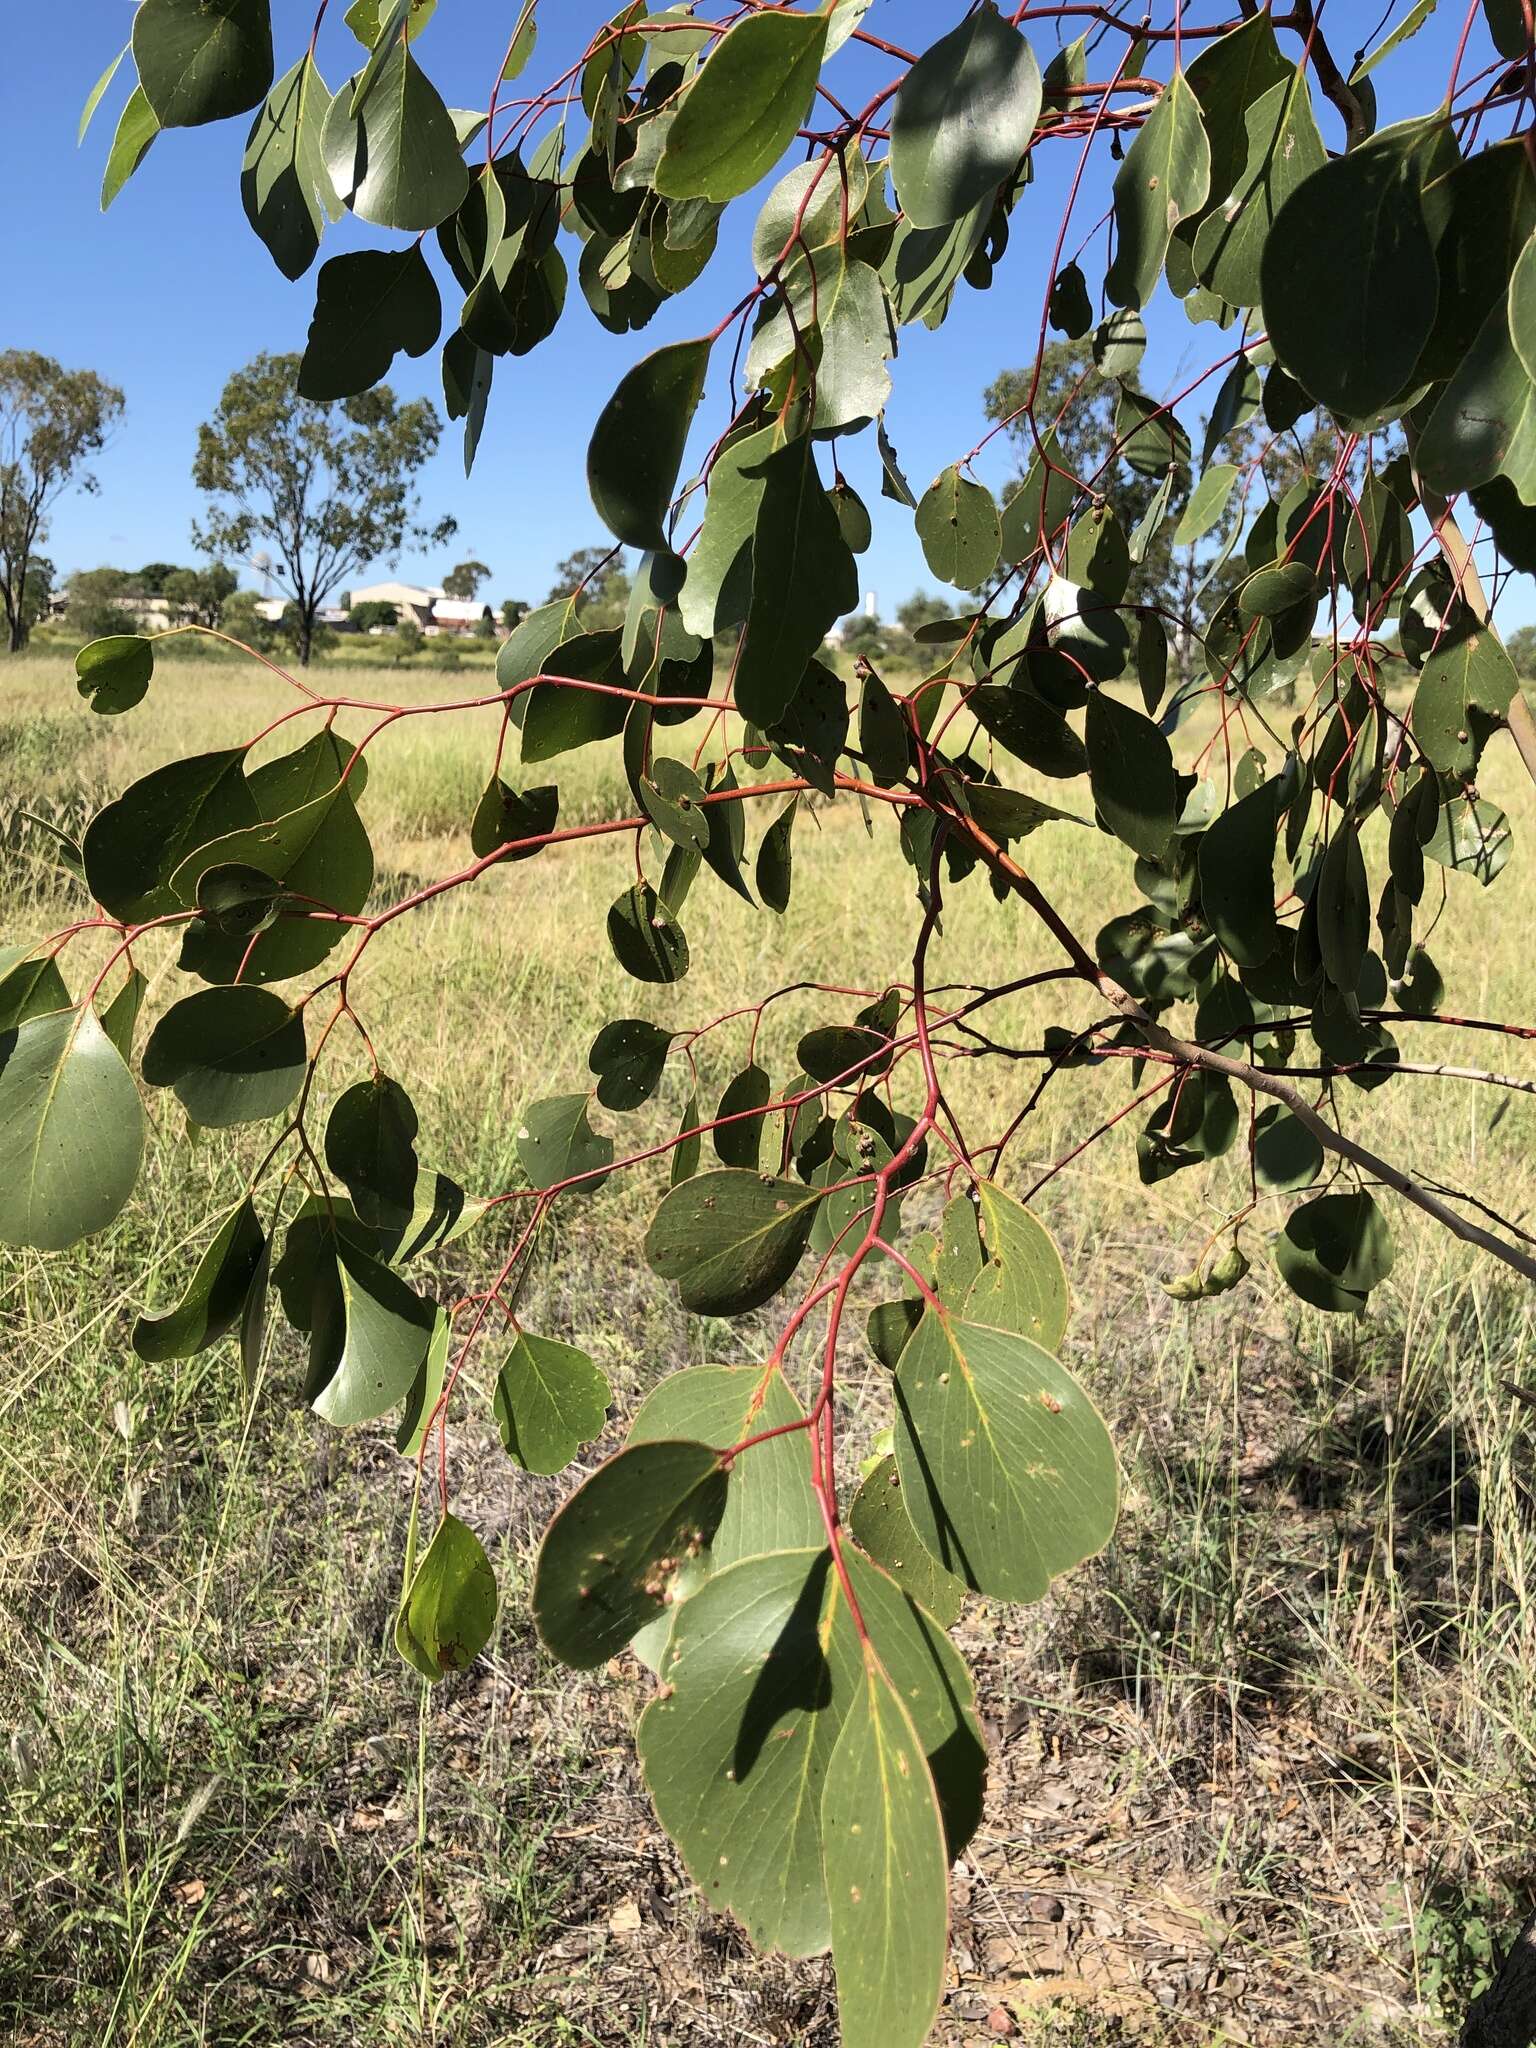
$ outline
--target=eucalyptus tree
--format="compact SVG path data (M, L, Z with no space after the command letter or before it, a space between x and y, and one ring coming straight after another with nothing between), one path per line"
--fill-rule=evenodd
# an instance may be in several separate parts
M125 409L124 393L91 370L65 370L57 360L33 350L12 349L0 352L0 587L10 652L23 648L39 613L37 568L52 506L71 487L94 493L98 485L85 465L106 446Z
M452 517L427 524L419 516L415 476L437 447L442 425L433 405L423 398L402 403L385 383L338 394L297 355L261 354L227 380L213 417L199 429L192 479L208 497L203 518L192 530L195 544L210 555L249 559L256 546L275 551L272 578L293 606L295 650L301 667L309 664L319 612L327 597L376 559L397 557L405 545L439 545L457 530Z
M59 1253L119 1214L139 1177L147 1090L170 1092L193 1125L260 1127L177 1297L136 1322L138 1352L169 1361L229 1337L254 1368L273 1304L308 1347L305 1400L337 1428L390 1417L419 1477L395 1630L402 1658L430 1682L469 1664L491 1638L498 1588L442 1447L466 1406L466 1362L490 1354L494 1420L514 1468L560 1472L606 1430L612 1389L592 1358L517 1316L530 1263L559 1253L548 1222L621 1174L654 1201L643 1256L689 1312L768 1328L760 1364L693 1366L661 1379L549 1524L532 1584L533 1621L550 1654L587 1671L630 1649L660 1677L637 1737L654 1806L708 1900L793 1957L831 1949L850 2048L916 2048L943 1993L949 1869L982 1815L986 1751L972 1681L948 1634L969 1595L1032 1602L1114 1532L1116 1446L1062 1350L1071 1304L1063 1258L1009 1163L1043 1090L1070 1064L1100 1075L1106 1112L1074 1154L1134 1116L1141 1179L1203 1174L1222 1224L1168 1291L1191 1305L1242 1284L1257 1253L1311 1309L1359 1316L1394 1267L1393 1210L1411 1206L1528 1283L1536 1258L1494 1205L1433 1188L1356 1134L1362 1100L1444 1069L1417 1051L1448 1013L1427 929L1510 862L1511 825L1478 786L1484 754L1512 747L1536 768L1536 735L1486 594L1536 558L1536 187L1527 146L1527 12L1490 0L1420 114L1377 130L1373 111L1422 3L1348 67L1318 13L1187 3L1126 25L1104 8L1042 67L1030 36L1079 9L938 8L921 52L874 33L865 5L626 8L535 84L535 6L488 58L485 118L451 113L424 69L433 38L472 33L403 0L350 10L277 73L266 0L142 0L115 163L128 171L159 130L246 115L245 211L285 275L303 275L339 209L394 239L322 263L299 386L360 406L400 350L440 349L445 398L472 462L523 356L583 317L630 335L679 297L693 336L642 350L574 437L611 544L639 555L621 620L600 623L565 589L517 623L489 699L376 706L358 747L335 731L336 700L297 678L284 753L225 746L165 764L106 804L83 834L79 916L5 970L0 1238ZM367 972L425 904L560 843L614 864L605 938L635 994L519 1121L514 1184L470 1192L432 1160ZM1035 335L1100 333L1113 459L1149 486L1138 524L1230 520L1233 587L1194 622L1132 592L1133 534L1025 385L1023 479L1000 506L963 453L915 491L895 454L897 337L967 317L972 293L1006 282ZM753 985L703 1023L674 1007L718 888L791 922L810 802L861 806L911 870L910 944L868 988ZM503 714L461 865L380 901L357 797L411 719L481 714ZM897 689L863 660L853 697L821 647L854 601L876 514L912 523L933 577L977 595L959 618L916 625L933 667ZM961 891L1007 899L1031 936L1007 985L935 984L933 935ZM1030 872L1027 839L1095 831L1120 847L1119 882L1094 930L1078 930ZM102 715L126 714L153 685L153 641L119 634L81 652L79 688ZM622 747L625 814L564 824L553 761L605 739ZM891 1446L865 1444L839 1386L854 1310L874 1294L863 1335L890 1388ZM1170 398L1147 388L1139 332L1149 316L1205 343L1210 365ZM962 1058L996 1059L1000 1129L966 1128L944 1090ZM784 1002L804 1018L791 1072L768 1073L744 1029ZM994 1005L1029 986L1061 1005L1038 1044L1005 1044ZM1194 634L1205 717L1171 713L1169 631ZM1266 453L1299 425L1327 455L1271 490ZM482 1281L444 1305L435 1255L484 1245ZM858 434L878 449L882 503L863 503L838 458ZM1510 1991L1469 2019L1468 2041L1512 2040ZM1388 707L1381 663L1389 643L1413 671L1411 699ZM1037 191L1054 157L1063 201L1043 218ZM171 998L140 1020L147 966ZM749 192L750 238L721 226Z

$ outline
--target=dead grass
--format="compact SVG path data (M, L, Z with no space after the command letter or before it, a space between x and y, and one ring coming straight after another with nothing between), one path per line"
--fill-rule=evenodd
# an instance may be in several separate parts
M477 1669L425 1698L388 1646L409 1481L384 1429L325 1436L298 1405L298 1359L279 1343L252 1406L226 1353L151 1369L126 1344L135 1307L165 1297L247 1136L182 1141L156 1098L162 1130L131 1210L107 1237L63 1258L6 1254L0 1277L8 1372L0 1389L0 1723L0 2034L40 2043L687 2043L832 2043L826 1968L755 1960L733 1928L698 1906L649 1814L628 1738L641 1676L579 1681L536 1651L522 1594L533 1539L566 1484L512 1473L471 1386L452 1443L454 1492L490 1547L505 1592L497 1637ZM1529 1890L1536 1737L1530 1420L1504 1388L1531 1375L1529 1299L1393 1203L1399 1265L1359 1326L1303 1311L1256 1256L1253 1279L1221 1302L1185 1310L1158 1288L1245 1197L1234 1164L1142 1190L1128 1120L1043 1191L1077 1295L1068 1351L1109 1415L1126 1465L1126 1511L1111 1551L1024 1613L972 1602L959 1633L978 1674L995 1756L986 1828L955 1877L954 1979L942 2039L974 2042L998 2013L1029 2043L1451 2042L1458 2009ZM633 872L623 841L549 852L396 924L369 950L353 993L388 1066L411 1083L426 1156L476 1189L508 1185L523 1105L586 1084L585 1048L611 1014L686 1027L799 978L879 985L906 970L912 882L890 839L843 803L801 820L788 926L701 879L685 913L695 966L673 990L627 984L607 951L602 914ZM0 712L3 808L54 809L65 826L159 758L241 738L285 708L280 686L224 663L168 666L135 714L95 722L56 663L9 664ZM659 1373L695 1358L754 1356L761 1329L686 1320L637 1259L655 1182L608 1189L564 1220L534 1282L529 1323L590 1348L620 1390L616 1426ZM385 885L395 891L459 866L496 729L490 711L403 721L382 739L365 803ZM1517 1221L1532 1203L1531 1107L1494 1090L1406 1079L1346 1104L1359 1135L1418 1171L1487 1193ZM1489 893L1458 882L1433 944L1456 1006L1470 1014L1530 1015L1532 983L1513 870ZM1045 937L977 880L952 895L934 978L999 980L1051 963ZM1133 901L1123 856L1101 834L1061 825L1027 842L1031 871L1082 930ZM1026 1186L1126 1099L1126 1078L1103 1070L1062 1074L1007 1160L1011 1184ZM974 1143L1005 1127L1034 1071L953 1061L945 1088ZM4 858L5 939L50 929L62 908L25 832ZM560 765L570 815L609 816L626 798L608 748ZM795 1037L841 1007L808 995L770 1009L758 1057L787 1079ZM481 693L484 679L346 672L351 692L419 702ZM886 1419L880 1376L849 1349L850 1450ZM994 1030L1016 1044L1088 1010L1021 997ZM484 1274L504 1240L495 1226L454 1246L435 1279ZM1536 802L1495 747L1487 786L1528 836ZM657 1105L622 1122L628 1143L674 1128L682 1090L670 1081ZM745 1057L742 1026L704 1041L706 1094ZM1437 1059L1489 1064L1485 1037L1425 1026ZM360 1048L337 1037L320 1099L362 1071ZM1271 1202L1249 1229L1254 1252L1284 1214Z

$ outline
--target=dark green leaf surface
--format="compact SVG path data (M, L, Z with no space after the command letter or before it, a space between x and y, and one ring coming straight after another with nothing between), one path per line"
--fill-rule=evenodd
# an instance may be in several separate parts
M315 258L323 231L325 215L335 204L322 150L323 128L332 98L310 54L306 53L274 86L255 116L246 144L241 177L241 196L248 221L267 247L281 273L292 281L303 275Z
M268 0L142 0L133 18L132 51L142 88L161 128L201 125L249 110L260 102L273 80L273 49Z
M714 1148L723 1164L730 1167L756 1169L759 1159L764 1121L763 1112L771 1098L772 1091L770 1075L754 1061L734 1075L722 1094L716 1114L716 1127L713 1133Z
M976 1186L977 1208L971 1231L980 1265L966 1291L956 1296L954 1304L970 1321L1014 1331L1054 1354L1063 1338L1070 1310L1070 1292L1064 1264L1053 1237L1035 1215L989 1179ZM944 1247L962 1220L954 1202L945 1211Z
M966 1592L965 1582L946 1570L921 1542L906 1510L894 1454L881 1458L861 1483L849 1510L848 1525L853 1540L924 1610L944 1627L951 1627L959 1619ZM921 1311L920 1302L888 1305L911 1310L914 1325Z
M1114 199L1117 241L1115 258L1105 279L1106 292L1115 305L1138 310L1149 304L1167 253L1169 237L1180 221L1200 210L1210 191L1210 152L1199 104L1184 74L1176 70L1149 117L1136 135L1115 178Z
M267 1247L251 1201L245 1199L231 1212L204 1253L178 1305L158 1317L140 1316L132 1332L133 1349L140 1357L155 1362L193 1356L223 1337L242 1317L249 1291Z
M322 137L325 163L336 192L361 218L383 227L418 233L432 228L452 214L463 199L469 182L453 120L437 92L403 42L391 39L359 112L354 110L355 83L343 86L330 107Z
M822 1796L832 1755L862 1679L863 1654L828 1552L810 1548L747 1558L716 1574L677 1613L662 1674L669 1691L647 1708L638 1730L641 1760L656 1809L707 1902L738 1914L756 1944L798 1957L824 1951L832 1936L822 1859ZM959 1854L979 1818L984 1764L968 1674L943 1633L873 1564L852 1549L845 1554L859 1609L914 1723L943 1804L949 1856Z
M153 673L154 659L152 643L141 635L115 635L91 641L76 654L75 669L79 693L99 715L115 715L131 709L144 697Z
M1144 856L1154 859L1164 851L1178 818L1177 785L1170 747L1157 726L1142 714L1101 688L1093 692L1088 703L1085 738L1094 800L1108 825L1122 841Z
M801 676L833 623L859 601L857 567L820 479L809 436L803 436L762 460L762 496L756 512L751 559L751 595L744 638L735 668L734 699L742 716L763 727L775 724L789 708Z
M325 1130L326 1165L344 1185L361 1220L380 1228L402 1234L413 1220L421 1168L415 1147L418 1125L415 1108L402 1085L381 1072L348 1088L334 1103Z
M967 589L978 589L996 568L1002 543L997 506L990 492L949 465L933 482L916 508L916 529L929 569L943 581Z
M648 550L666 547L664 520L674 491L691 421L701 398L711 345L703 339L671 344L648 355L626 373L598 416L588 449L587 473L593 504L610 531L624 544Z
M674 1034L643 1019L618 1019L603 1025L588 1054L588 1069L597 1077L596 1098L607 1108L619 1111L633 1110L649 1100L659 1086Z
M612 905L607 918L607 937L620 964L633 978L650 983L671 983L683 978L689 967L689 948L682 927L649 884L635 884Z
M770 1299L788 1280L805 1249L821 1190L740 1169L722 1169L690 1178L667 1194L653 1219L645 1243L645 1257L655 1273L678 1284L683 1305L697 1314L740 1315Z
M363 392L384 379L398 350L417 358L435 345L441 331L441 300L418 243L400 251L363 250L329 259L319 272L316 305L298 375L299 395L316 400L342 399Z
M172 1088L193 1122L208 1127L221 1127L270 1118L286 1108L298 1095L308 1056L302 1018L278 996L262 988L240 985L202 990L181 999L159 1020L147 1043L142 1062L144 1077L151 1086Z
M569 1095L544 1100L528 1107L516 1137L518 1156L532 1188L548 1188L570 1179L578 1182L572 1192L591 1194L603 1184L614 1157L613 1140L592 1130L588 1117L589 1098L585 1095Z
M625 1441L639 1443L689 1436L725 1450L752 1437L803 1420L805 1410L777 1367L705 1365L669 1374L650 1391L636 1412ZM794 1431L752 1446L733 1464L726 1508L703 1562L720 1571L741 1558L820 1544L825 1530L811 1482L811 1442L806 1432Z
M333 1236L329 1260L322 1251L311 1340L311 1398L315 1412L334 1427L349 1427L375 1419L408 1397L428 1356L437 1325L436 1306L413 1291L400 1277L342 1234Z
M1361 1192L1323 1195L1293 1211L1275 1247L1280 1273L1292 1290L1311 1305L1324 1311L1354 1313L1364 1309L1370 1291L1384 1280L1392 1269L1394 1253L1388 1225L1370 1194Z
M1434 254L1420 199L1420 155L1425 143L1423 123L1404 123L1378 135L1308 176L1281 207L1262 253L1263 317L1277 357L1314 399L1352 418L1373 416L1407 389L1434 320L1437 297Z
M1258 965L1273 953L1280 939L1275 910L1274 856L1276 844L1276 797L1273 785L1263 785L1229 806L1202 835L1198 853L1201 907L1205 918L1226 952L1240 965Z
M552 1654L578 1669L591 1669L605 1662L666 1609L676 1575L708 1546L723 1516L729 1480L715 1451L698 1442L669 1440L628 1446L597 1469L548 1526L536 1565L532 1597L533 1617L541 1639Z

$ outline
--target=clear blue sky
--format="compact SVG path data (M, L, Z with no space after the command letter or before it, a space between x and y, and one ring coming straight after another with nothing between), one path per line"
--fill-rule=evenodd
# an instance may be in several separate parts
M33 347L107 375L127 393L126 425L98 465L100 496L73 495L58 507L48 548L59 569L193 559L188 529L199 504L189 475L197 424L210 413L226 375L258 351L301 349L313 301L315 270L292 286L282 278L245 221L237 188L246 119L161 137L106 217L98 211L99 178L128 81L121 71L82 149L74 141L80 108L96 76L129 35L133 0L63 0L62 6L10 8L0 99L0 175L15 198L1 345ZM573 283L559 332L530 358L498 363L490 415L472 479L464 480L456 425L421 480L424 510L457 517L460 540L436 556L404 558L400 573L432 582L466 552L492 565L494 595L542 599L560 557L603 535L586 493L582 461L590 419L629 361L660 342L710 327L744 287L750 198L701 281L638 336L612 337L593 320ZM1078 145L1062 142L1037 151L1037 183L1015 211L1011 246L990 293L961 289L965 304L942 330L903 329L888 428L916 489L984 432L982 389L999 370L1031 357L1055 225ZM445 0L420 44L423 61L451 104L484 105L517 0ZM844 469L875 511L876 537L863 571L885 615L928 576L907 512L879 500L872 431L843 446ZM1428 104L1442 86L1463 9L1447 5L1379 74L1383 120ZM1163 291L1153 309L1145 381L1154 392L1175 389L1222 351L1214 328L1191 328ZM556 75L610 10L599 0L543 0L540 43L521 88ZM921 49L961 11L929 0L875 0L865 23L896 42ZM849 45L828 80L858 104L891 75L891 60ZM1344 63L1378 20L1376 0L1332 0L1323 17ZM273 0L280 71L307 41L315 0ZM333 89L358 57L336 0L319 48L323 72ZM441 399L436 350L418 363L398 357L390 380L399 392ZM328 230L320 257L391 239L349 221ZM1073 239L1097 220L1106 200L1102 173L1080 200ZM984 480L1001 484L1013 465L999 440L978 465ZM1043 64L1056 47L1057 25L1048 20L1029 32ZM1319 113L1330 148L1338 145L1338 118L1325 106ZM1085 265L1094 288L1105 258L1102 236ZM449 323L456 303L452 281L441 278ZM1511 624L1528 609L1523 590L1509 608Z

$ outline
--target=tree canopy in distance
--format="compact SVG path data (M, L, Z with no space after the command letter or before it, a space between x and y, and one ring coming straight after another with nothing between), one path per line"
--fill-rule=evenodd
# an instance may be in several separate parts
M1392 1209L1405 1201L1529 1281L1536 1257L1491 1203L1448 1197L1354 1135L1358 1100L1412 1082L1446 992L1426 940L1456 894L1494 885L1513 853L1509 823L1478 787L1484 752L1513 746L1536 773L1536 735L1487 593L1536 563L1536 186L1526 145L1527 14L1492 0L1417 116L1376 129L1376 91L1429 7L1418 5L1355 58L1314 13L1188 6L1058 43L991 4L934 9L930 47L906 51L874 32L863 3L597 14L578 64L536 84L537 7L488 55L485 115L449 110L429 76L433 39L472 32L405 0L352 8L308 49L275 52L265 0L143 0L106 198L167 128L249 120L241 192L248 220L285 276L304 277L344 208L379 235L318 265L302 355L262 358L232 378L198 455L215 547L275 547L301 608L415 520L409 477L436 429L382 382L396 355L440 351L445 404L472 464L526 355L581 317L636 336L669 299L686 298L692 337L643 348L571 438L614 546L575 557L500 650L501 732L458 871L382 902L357 796L389 763L386 730L465 706L389 705L357 751L333 732L334 699L297 677L286 752L221 747L166 764L105 805L73 852L85 894L69 933L0 967L0 1239L59 1251L112 1221L135 1187L146 1125L132 1066L200 1123L263 1128L176 1300L135 1328L145 1357L180 1357L226 1337L258 1353L269 1287L309 1349L306 1399L340 1428L392 1415L419 1479L396 1628L402 1657L434 1682L488 1642L498 1598L486 1555L428 1451L453 1424L466 1358L492 1355L496 1423L515 1467L558 1470L602 1433L611 1391L591 1359L515 1318L551 1210L665 1157L644 1257L699 1316L766 1314L761 1366L686 1368L652 1389L622 1448L574 1486L543 1541L531 1604L547 1648L585 1670L635 1645L663 1680L638 1734L647 1784L693 1876L765 1945L834 1955L849 2048L918 2048L944 1983L946 1871L982 1812L985 1762L976 1697L944 1626L967 1597L1029 1601L1111 1538L1119 1494L1113 1442L1061 1351L1071 1305L1061 1256L1008 1166L1038 1092L1069 1063L1100 1067L1110 1127L1134 1112L1142 1181L1202 1172L1228 1213L1171 1295L1192 1303L1240 1285L1258 1255L1315 1311L1360 1314L1393 1269ZM517 1184L471 1193L418 1151L418 1115L355 975L421 903L570 840L626 841L605 933L635 995L519 1123ZM911 947L881 986L826 996L788 1074L746 1060L716 1103L699 1094L698 1041L665 1020L722 889L792 921L797 822L822 802L862 804L911 867ZM1020 474L999 505L962 450L932 479L909 479L898 458L901 330L961 320L984 289L1015 293L1029 361L992 394ZM928 954L950 899L984 890L1022 905L1034 942L1021 981L1062 990L1063 1017L1036 1046L999 1048L985 1027L1009 988L932 988ZM914 678L860 660L851 690L823 643L854 602L874 520L911 519L933 577L972 595L950 620L913 610ZM894 1446L849 1499L837 1363L851 1289L881 1274L868 1341L891 1380ZM1075 931L1030 875L1027 836L1093 830L1120 843L1122 888L1096 932ZM620 740L631 808L621 821L563 823L555 762L599 740ZM118 634L81 652L79 688L101 715L126 714L155 685L152 641ZM985 1137L959 1128L943 1094L946 1060L994 1055L1010 1123ZM1035 164L1113 161L1111 213L1039 217ZM1169 397L1143 384L1147 322L1171 322L1206 362ZM433 1254L478 1230L492 1272L450 1315L432 1288ZM879 448L882 503L863 503L837 456L860 433ZM135 1027L145 968L171 950L170 1001ZM751 213L750 272L716 252L723 215ZM293 471L297 445L334 479L318 496ZM793 990L741 990L754 1018Z

